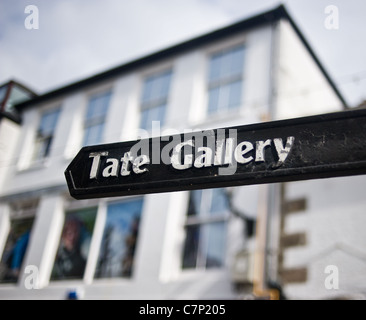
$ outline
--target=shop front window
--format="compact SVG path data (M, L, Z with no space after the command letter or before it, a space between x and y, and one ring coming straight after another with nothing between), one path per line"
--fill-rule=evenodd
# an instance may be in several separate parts
M66 213L65 220L57 253L52 272L51 280L80 279L83 278L89 251L90 244L95 222L97 209L95 208L90 208L88 209L84 209L72 211Z
M23 262L29 242L32 227L34 219L33 216L29 218L25 218L15 219L11 221L10 225L10 229L9 233L2 256L0 264L0 283L16 283L18 280L22 270L23 266Z
M132 200L109 204L107 210L107 216L98 259L95 275L96 278L127 277L128 278L132 276L136 248L137 242L143 202L141 198Z

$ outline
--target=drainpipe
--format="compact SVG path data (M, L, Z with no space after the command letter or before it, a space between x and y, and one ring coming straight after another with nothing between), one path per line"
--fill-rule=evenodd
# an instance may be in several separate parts
M269 288L269 274L268 265L270 261L268 257L269 252L270 254L269 245L271 227L273 227L273 219L276 202L275 197L277 193L278 185L263 184L259 186L259 193L258 198L259 200L257 212L256 233L256 246L254 258L254 268L253 291L253 296L260 298L265 298L273 300L279 300L280 296L279 289ZM276 83L276 67L278 33L278 22L274 22L271 24L270 45L270 59L268 77L269 81L268 86L268 110L267 119L262 120L272 121L275 117L276 109L275 101Z

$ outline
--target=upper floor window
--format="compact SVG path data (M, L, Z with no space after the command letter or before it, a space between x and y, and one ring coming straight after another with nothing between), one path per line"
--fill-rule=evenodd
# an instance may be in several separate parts
M14 105L15 105L29 99L33 98L36 94L27 88L20 84L12 80L7 83L1 86L0 87L0 111L10 113L16 115L17 111L14 109Z
M224 189L208 189L204 190L196 190L191 192L190 197L185 228L186 230L186 236L183 254L183 269L192 268L205 268L220 267L224 265L225 255L226 235L227 221L229 214L229 207L228 198Z
M169 91L170 84L172 75L172 71L168 70L152 76L146 78L144 83L142 96L141 107L141 115L140 128L150 131L152 127L152 121L160 121L160 125L163 126L164 124Z
M47 111L42 114L40 124L37 133L33 160L40 160L45 158L49 156L52 143L56 126L60 113L60 109L53 110Z
M87 110L84 123L84 133L83 146L89 145L93 145L98 144L102 142L102 137L104 129L106 117L109 105L110 104L111 92L105 92L107 93L97 94L90 98L88 103Z
M227 111L233 108L239 107L242 100L243 74L244 54L244 46L241 45L230 49L218 52L212 55L209 63L208 86L208 113L211 114L224 111Z

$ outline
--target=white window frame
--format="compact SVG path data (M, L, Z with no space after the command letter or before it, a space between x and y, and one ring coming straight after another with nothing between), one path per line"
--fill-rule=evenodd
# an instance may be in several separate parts
M200 228L214 223L223 223L226 230L226 237L223 244L225 248L223 259L223 265L218 268L225 268L226 264L226 253L228 225L229 220L230 216L230 211L229 207L225 210L221 212L217 212L212 215L210 209L212 203L213 189L203 189L202 192L200 207L198 211L202 213L197 216L188 216L189 204L188 202L186 215L186 219L184 227L186 229L192 226L196 226ZM181 268L182 272L188 272L194 270L208 270L212 268L206 268L207 254L207 249L208 247L204 241L207 239L200 239L198 246L200 247L204 247L204 254L196 257L196 266L183 268L184 254L184 250L186 246L186 237L183 243L182 259L182 263ZM193 191L191 191L188 197L188 201L190 201L190 198ZM185 235L187 236L187 230L185 230ZM229 198L226 200L230 201Z

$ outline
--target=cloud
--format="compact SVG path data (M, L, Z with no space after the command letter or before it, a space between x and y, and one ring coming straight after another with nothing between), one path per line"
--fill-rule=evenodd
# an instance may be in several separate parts
M0 83L15 78L40 93L87 77L161 49L213 30L277 6L280 2L273 0L245 1L233 0L187 0L183 1L171 0L138 0L134 1L120 0L66 0L58 1L36 0L20 0L16 1L2 1L0 11L0 60L2 64L0 71ZM342 79L346 75L366 70L365 54L366 46L358 36L366 29L366 21L361 14L366 8L366 3L358 0L346 4L338 0L331 2L339 7L340 19L340 28L336 31L327 31L323 24L325 18L324 7L330 4L328 0L307 1L285 0L287 8L322 62L352 103L356 103L361 100L366 89L366 81L342 83ZM27 4L35 4L39 9L39 30L27 30L24 26L25 13L24 9Z
M32 1L39 9L39 30L27 30L24 26L24 6L18 5L14 7L6 7L9 13L6 25L1 41L4 49L0 51L0 61L6 61L6 67L1 69L0 78L2 82L8 79L10 75L24 81L39 91L44 91L56 86L91 75L143 55L163 48L204 32L211 31L213 27L221 25L229 21L228 16L205 1L181 1L177 2L164 0L117 1L113 0L101 1L91 0L86 6L85 1L60 1L54 2Z

